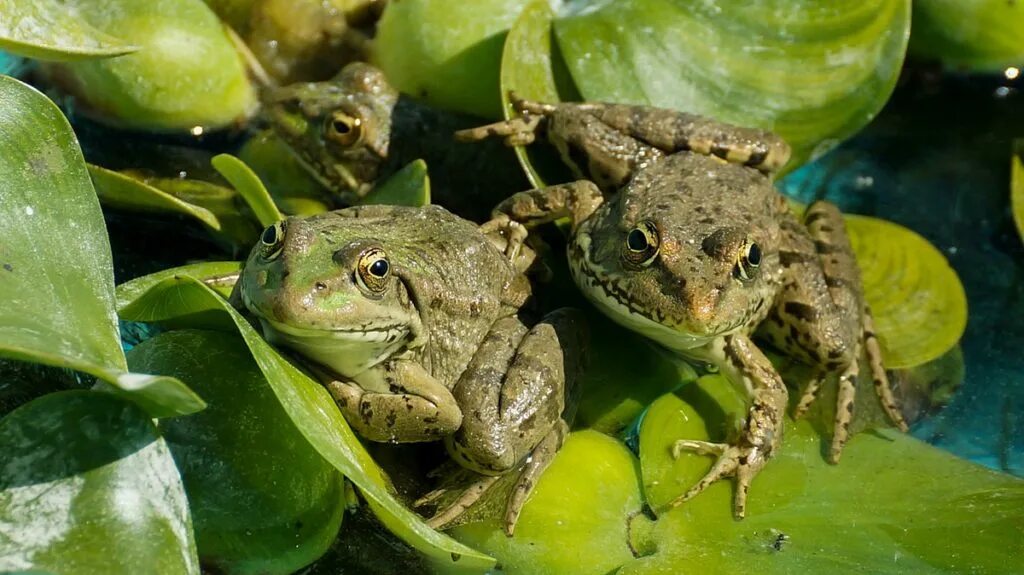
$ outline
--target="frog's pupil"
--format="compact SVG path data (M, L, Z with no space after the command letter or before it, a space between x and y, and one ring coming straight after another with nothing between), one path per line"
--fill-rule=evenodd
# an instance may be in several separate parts
M336 132L340 134L344 134L348 133L350 129L349 125L345 122L341 120L334 120L333 123L333 128Z
M276 243L277 239L277 231L276 226L273 225L266 228L263 233L261 237L261 242L267 245L272 245Z
M384 277L388 273L389 269L389 263L385 260L381 259L377 260L370 265L369 270L371 274L377 277Z
M750 245L747 256L747 261L752 267L756 267L760 265L762 256L761 251L758 245L755 243Z
M640 229L634 229L627 235L627 244L630 250L639 252L646 250L649 246L646 236Z

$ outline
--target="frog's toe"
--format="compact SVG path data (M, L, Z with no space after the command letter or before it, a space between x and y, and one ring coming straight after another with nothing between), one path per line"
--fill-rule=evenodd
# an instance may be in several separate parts
M509 94L509 99L514 109L521 114L527 114L542 115L549 114L555 110L555 105L551 104L547 104L527 99L521 97L512 90Z
M674 458L678 459L682 453L687 452L696 453L702 455L722 455L729 446L726 444L708 442L696 440L677 440L672 447L672 454Z
M820 375L810 380L804 390L794 410L793 415L793 419L800 419L805 415L807 411L817 398L818 393L821 387L824 377Z
M745 515L747 493L753 478L764 464L763 458L759 457L755 449L731 445L692 440L678 440L673 447L673 455L677 457L684 452L718 456L714 465L699 481L683 494L667 504L666 509L673 508L703 492L707 487L719 480L734 477L736 481L736 488L734 502L734 516L741 520Z
M461 516L489 490L501 476L484 476L479 480L471 485L462 492L457 499L436 513L426 521L427 525L434 529L443 530ZM448 490L444 489L439 489L424 496L421 500L431 496L430 502L434 502L447 494ZM441 490L441 493L434 493Z

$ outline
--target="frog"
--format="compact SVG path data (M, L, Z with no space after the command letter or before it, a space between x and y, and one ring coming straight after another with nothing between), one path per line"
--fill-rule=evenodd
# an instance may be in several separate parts
M375 184L418 158L427 162L433 199L458 215L477 221L487 220L491 205L529 185L512 151L496 142L470 147L458 146L452 136L452 132L481 124L478 117L435 109L394 88L381 70L363 61L347 64L335 77L325 81L296 83L262 90L262 120L285 144L294 157L334 198L334 208L361 203Z
M493 215L533 227L562 218L570 219L567 255L571 275L586 299L615 322L644 336L678 356L721 373L747 400L748 407L739 437L721 442L680 439L673 443L672 454L695 453L714 457L712 467L700 480L665 506L671 509L692 498L717 481L732 478L735 484L732 510L736 519L744 518L751 481L780 450L789 395L788 387L758 344L770 346L788 358L811 366L814 374L803 389L792 415L803 417L826 381L837 380L838 390L828 460L837 464L848 440L861 361L866 361L881 406L895 426L907 430L887 377L855 258L838 208L825 201L816 201L799 220L771 178L789 160L790 148L782 138L765 130L737 126L671 109L613 103L571 102L552 104L522 99L511 95L518 117L460 132L458 138L468 141L499 137L510 145L526 145L546 135L579 180L520 192L497 205Z
M542 314L537 308L532 273L538 258L513 230L488 222L479 226L435 205L417 206L364 205L284 220L267 227L246 261L231 299L257 319L267 342L295 354L325 386L353 430L370 442L401 443L442 441L453 462L479 475L479 480L427 522L438 529L455 521L503 475L519 473L505 507L504 530L511 537L525 500L566 437L575 412L586 355L587 323L580 311L564 307Z

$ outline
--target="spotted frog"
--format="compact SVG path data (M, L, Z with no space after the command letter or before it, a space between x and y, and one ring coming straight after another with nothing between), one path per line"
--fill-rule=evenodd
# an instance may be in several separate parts
M515 99L519 118L462 132L464 141L499 136L511 145L524 145L545 133L581 180L515 194L496 208L495 216L533 226L566 216L572 220L568 257L573 279L588 299L612 319L690 360L715 366L750 399L741 437L731 443L682 440L675 442L673 453L694 452L717 457L708 474L669 505L676 506L722 478L735 477L734 515L743 518L750 481L780 449L788 391L781 378L752 337L816 368L795 409L796 417L808 410L824 380L838 376L838 398L829 458L836 463L848 438L861 357L865 355L881 404L896 426L907 429L887 381L869 310L864 303L860 275L839 211L826 201L815 202L799 221L772 184L771 175L788 161L790 149L779 137L764 131L732 126L672 110L600 103L545 104Z
M257 317L269 342L296 352L310 362L354 430L370 441L399 443L443 440L450 455L459 464L482 475L478 484L430 520L438 528L453 521L502 475L517 469L521 473L506 507L505 526L510 536L529 491L562 443L574 411L587 331L578 311L560 308L533 322L532 289L527 273L536 255L527 247L508 250L516 234L492 225L479 227L435 205L420 208L370 205L328 212L307 218L292 217L267 228L245 264L233 298Z
M480 124L480 118L437 110L421 104L393 88L380 70L366 63L356 62L348 65L332 80L321 82L299 83L267 90L264 94L264 117L302 165L336 198L338 205L355 205L371 190L374 184L416 159L424 159L430 171L432 193L436 201L458 215L479 221L487 217L489 207L528 185L512 152L496 141L483 146L458 146L452 137L453 131Z

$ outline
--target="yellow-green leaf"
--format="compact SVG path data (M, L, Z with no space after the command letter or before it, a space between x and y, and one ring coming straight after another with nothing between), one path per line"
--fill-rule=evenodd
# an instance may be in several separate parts
M420 207L430 205L430 182L428 174L428 167L422 159L411 162L395 173L385 181L375 186L360 203L365 205L374 204L381 204Z
M1019 140L1015 142L1015 152L1011 159L1011 207L1014 221L1020 237L1024 240L1024 140Z
M75 0L62 1L52 0L0 0L0 48L14 54L41 60L66 61L117 56L137 51L139 48L92 27L82 9Z
M219 154L212 159L213 166L223 177L229 181L236 190L245 200L256 215L262 226L267 226L284 219L266 188L253 170L247 165L236 157L229 154Z

